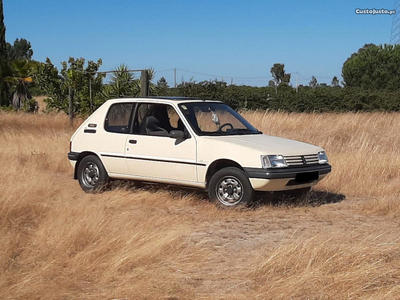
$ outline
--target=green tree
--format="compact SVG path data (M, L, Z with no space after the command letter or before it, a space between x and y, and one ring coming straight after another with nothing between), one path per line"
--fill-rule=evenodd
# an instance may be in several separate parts
M400 85L400 45L382 45L366 44L355 53L352 54L345 62L342 69L342 76L346 87L359 87L363 89L381 90L385 89L394 90L399 89Z
M21 58L30 59L32 58L33 52L31 45L31 43L25 39L21 38L22 39L17 39L15 40L13 45L7 43L7 48L8 58L12 60Z
M109 84L105 85L102 94L105 100L116 98L132 97L136 97L140 95L139 80L135 78L135 75L129 71L128 65L122 64L115 69L113 73L111 73L110 80Z
M34 62L24 59L12 60L11 67L14 76L8 76L4 78L4 81L11 85L11 89L10 90L13 95L12 104L15 109L19 109L28 106L28 100L32 98L29 89L29 85L32 81L31 75L33 71L34 67Z
M68 61L62 62L62 68L59 74L57 67L52 64L51 60L47 58L45 63L40 63L34 76L35 81L40 90L49 97L45 100L49 109L61 110L67 113L69 105L69 87L72 91L74 107L74 113L88 114L101 105L104 101L101 95L103 84L104 75L97 73L102 63L101 58L96 62L89 60L85 68L85 58L80 58L76 59L71 56Z
M68 96L68 88L71 87L74 101L74 112L86 114L91 112L103 102L100 98L102 87L103 78L104 76L100 74L98 76L96 73L102 64L102 60L100 59L96 62L89 60L85 68L85 58L76 58L70 57L68 61L61 62L62 68L60 72L64 85L64 93Z
M318 86L318 82L316 78L317 77L312 76L310 83L309 81L309 86L313 88L319 87Z
M271 68L270 72L271 72L273 79L274 80L269 81L269 86L274 86L275 88L276 94L277 92L277 88L282 84L284 84L289 85L291 76L291 74L285 72L285 65L280 63L275 63Z
M7 46L5 36L6 32L6 28L4 24L3 2L4 1L0 0L0 105L7 105L8 101L9 93L7 84L4 82L4 78L11 75L8 63L7 52Z
M268 85L270 87L276 87L276 84L274 80L269 80Z
M102 94L105 100L116 98L135 97L140 97L141 85L140 79L135 77L134 73L129 71L129 67L125 64L121 64L115 69L110 78L109 84L105 85ZM153 69L148 69L148 79L149 95L151 95L156 91L156 86L150 81L154 79L155 73Z
M228 104L235 109L260 109L281 110L291 112L324 112L335 111L339 112L354 111L399 111L400 90L394 91L370 91L359 88L342 88L332 87L322 83L318 88L314 88L300 85L297 94L295 89L287 85L283 85L279 87L279 94L274 94L275 87L259 87L228 85L220 81L207 81L197 82L190 80L191 81L181 83L175 88L171 88L167 91L169 95L179 95L193 97L197 97L201 99L210 99L219 100Z
M155 91L158 96L167 96L169 87L168 83L164 77L161 77L157 82L156 87L155 85L156 90Z
M34 74L33 73L34 80L40 92L45 95L49 96L49 101L52 102L61 101L63 97L62 92L62 78L59 74L58 69L54 66L49 58L46 58L45 63L38 63L37 67Z
M6 28L4 22L4 17L3 4L3 0L0 0L0 56L2 57L6 55L6 40L5 36L6 32Z
M332 80L331 85L332 87L336 87L340 86L340 84L339 80L335 75Z
M164 77L161 77L157 82L157 88L169 88L169 87L168 83Z

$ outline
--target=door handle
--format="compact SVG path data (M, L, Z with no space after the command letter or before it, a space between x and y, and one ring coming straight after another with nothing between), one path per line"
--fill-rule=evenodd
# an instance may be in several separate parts
M137 140L129 140L129 143L132 144L137 144Z

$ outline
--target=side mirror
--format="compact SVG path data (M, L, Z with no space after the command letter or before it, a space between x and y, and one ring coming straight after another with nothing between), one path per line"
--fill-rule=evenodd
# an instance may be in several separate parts
M183 131L179 130L172 130L169 135L171 139L172 138L177 139L181 139L185 138L185 133Z

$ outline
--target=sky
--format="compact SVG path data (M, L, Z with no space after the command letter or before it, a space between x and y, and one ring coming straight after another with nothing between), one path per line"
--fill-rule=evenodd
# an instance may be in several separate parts
M24 38L31 42L35 60L44 61L48 56L59 69L62 61L67 61L69 57L82 57L89 60L103 59L102 71L112 70L124 62L131 69L153 68L156 72L156 79L164 76L171 87L174 83L174 68L177 69L177 82L192 79L196 81L217 79L240 85L265 86L271 78L270 69L274 63L285 63L285 71L292 74L291 83L307 84L314 75L320 83L330 83L334 75L340 77L343 64L350 55L367 43L381 44L390 43L390 38L393 16L385 15L359 15L354 12L358 8L394 9L395 0L329 1L261 1L255 0L239 1L233 0L169 1L103 0L3 0L7 41L11 43L17 38Z

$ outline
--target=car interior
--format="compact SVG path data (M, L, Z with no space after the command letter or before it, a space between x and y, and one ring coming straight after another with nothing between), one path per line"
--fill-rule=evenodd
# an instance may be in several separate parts
M177 122L177 127L173 127L171 124L166 105L146 105L148 108L142 117L139 110L138 117L139 121L138 123L139 133L144 135L161 136L168 136L172 130L186 131L182 121L179 118Z

